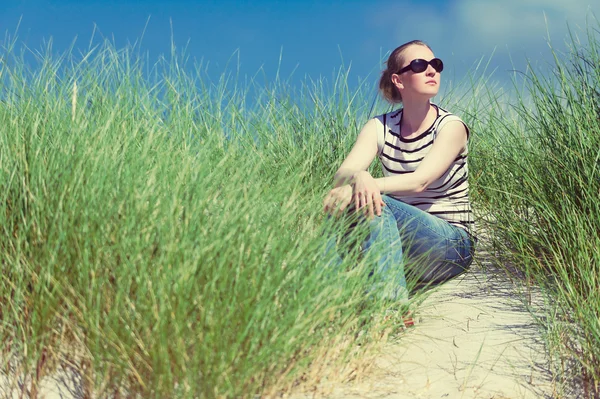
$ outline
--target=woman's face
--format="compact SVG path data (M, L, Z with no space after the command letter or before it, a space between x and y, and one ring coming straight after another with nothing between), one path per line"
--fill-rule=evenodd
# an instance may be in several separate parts
M435 70L432 65L428 65L425 71L421 72L414 72L410 69L402 74L396 74L392 75L392 80L400 92L404 100L411 98L425 98L429 99L438 94L440 83L440 73ZM436 57L428 47L420 45L413 45L404 50L402 55L403 62L399 70L410 65L411 61L418 59L422 59L429 61Z

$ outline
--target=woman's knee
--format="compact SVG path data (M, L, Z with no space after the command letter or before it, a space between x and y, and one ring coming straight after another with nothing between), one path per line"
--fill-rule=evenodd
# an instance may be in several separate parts
M440 284L454 278L468 270L468 266L447 262L441 262L437 267L431 268L427 270L417 278L420 283L433 284L433 285Z
M457 258L453 257L449 260L448 256L435 259L430 258L427 262L415 262L408 273L412 280L424 285L438 285L450 280L464 273L469 269L473 259L472 255L470 254L464 257L460 256Z

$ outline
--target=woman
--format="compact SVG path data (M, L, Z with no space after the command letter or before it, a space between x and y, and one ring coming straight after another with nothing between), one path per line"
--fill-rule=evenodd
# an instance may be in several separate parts
M421 284L438 284L460 274L470 266L474 251L470 232L473 223L468 188L467 145L469 130L460 118L429 102L438 92L443 64L433 53L428 45L420 41L411 41L395 49L387 61L387 68L382 73L379 86L384 98L392 103L402 103L402 108L376 117L368 121L360 133L353 148L335 174L334 187L324 199L324 210L331 215L349 211L364 214L369 226L369 235L362 247L364 253L375 253L377 257L374 273L383 286L376 288L383 297L394 300L408 299L405 273ZM376 155L381 162L384 178L373 178L367 170Z

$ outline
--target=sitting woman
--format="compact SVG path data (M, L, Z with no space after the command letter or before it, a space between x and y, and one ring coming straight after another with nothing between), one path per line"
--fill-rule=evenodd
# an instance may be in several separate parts
M358 136L355 144L335 175L333 188L324 199L324 211L337 216L343 212L362 213L369 227L369 234L362 246L363 254L376 253L374 276L384 284L377 289L382 297L393 300L408 299L406 276L419 285L438 284L454 277L466 270L472 262L474 247L471 231L473 220L469 198L467 156L468 128L459 117L430 102L439 90L443 63L423 41L411 41L395 49L388 59L379 83L381 93L390 103L402 103L401 109L378 116L368 121ZM367 170L376 155L381 162L384 178L373 178Z

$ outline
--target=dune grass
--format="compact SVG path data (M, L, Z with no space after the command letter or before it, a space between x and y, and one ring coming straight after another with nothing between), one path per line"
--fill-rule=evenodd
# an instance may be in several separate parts
M243 87L227 74L217 83L207 81L200 65L191 74L178 57L147 65L129 49L116 50L109 42L77 57L73 51L58 57L48 50L32 61L6 44L0 71L0 167L0 253L3 271L0 287L2 358L6 374L12 365L29 380L32 397L40 380L60 365L81 371L86 394L103 397L118 393L143 397L238 397L267 392L303 379L308 363L312 370L337 359L341 368L349 354L367 350L370 333L384 327L374 320L386 305L364 299L367 264L349 255L341 269L331 270L322 254L326 227L321 204L336 167L352 145L358 122L366 119L373 103L349 91L343 71L333 88L314 81L297 94L281 80L268 89L250 83Z
M472 165L475 170L473 197L486 222L486 228L492 231L500 262L512 261L529 280L543 288L552 306L541 322L547 332L546 336L558 378L567 385L576 385L584 397L598 397L600 377L600 251L600 82L600 38L598 29L590 26L585 46L573 34L567 53L552 50L554 61L548 68L529 68L515 82L523 82L523 89L517 89L511 98L490 90L482 98L479 109L471 109L471 122L481 138L474 143Z

